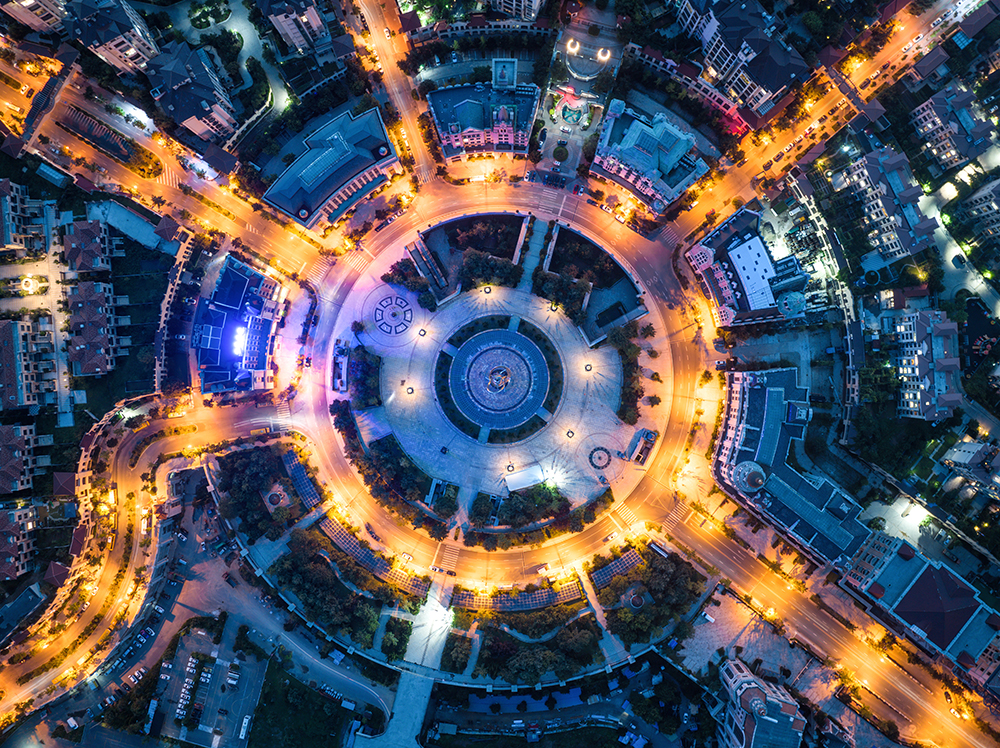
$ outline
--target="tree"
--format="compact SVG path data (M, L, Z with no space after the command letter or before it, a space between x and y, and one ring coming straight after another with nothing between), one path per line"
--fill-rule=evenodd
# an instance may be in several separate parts
M594 80L592 87L593 92L600 94L605 94L613 88L615 82L614 75L611 70L603 69Z

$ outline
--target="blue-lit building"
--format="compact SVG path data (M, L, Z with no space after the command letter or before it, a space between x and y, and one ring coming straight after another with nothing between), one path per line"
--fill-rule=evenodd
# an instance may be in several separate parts
M191 344L196 354L203 393L216 393L269 389L274 385L271 369L272 338L282 290L280 283L263 275L230 255L225 261L211 298L200 302L193 327Z

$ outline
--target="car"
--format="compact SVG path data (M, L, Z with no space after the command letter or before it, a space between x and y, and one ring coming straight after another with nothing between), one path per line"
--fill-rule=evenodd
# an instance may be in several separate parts
M567 134L571 132L570 128L564 126L560 128L560 131Z
M950 711L955 717L961 718L961 714L954 708L951 708Z
M763 164L763 170L766 170L770 169L773 164L770 160Z
M555 166L554 164L552 171L557 172L557 173L561 172L561 164L556 164Z
M725 360L717 360L715 363L715 369L718 371L725 371L727 363Z
M566 146L568 145L568 141L564 139L562 140L557 141L557 146Z
M459 57L457 52L453 51L451 54L451 59L452 63L456 63L459 62Z
M685 713L682 720L685 725L689 723L690 717L689 713Z
M955 255L952 260L953 264L956 268L961 268L967 263L966 259L964 255L960 253Z
M226 716L229 714L228 710L219 707L218 712L221 715Z
M862 84L858 87L863 90L867 88L871 83L871 81L867 79L866 79L861 83Z
M944 691L944 696L947 703L952 703L952 696L949 691Z
M29 88L27 84L23 84L20 88L20 92L22 95L26 94Z
M891 64L891 61L884 63L883 66L881 68L883 71L889 68L892 63Z
M547 564L543 564L539 566L538 566L536 570L537 575L538 574L543 574L549 571L549 565Z
M924 34L920 34L914 38L913 43L915 44L919 42L924 38Z
M579 185L574 185L573 189L572 191L574 195L579 195L584 193L585 188L581 185L577 184Z
M200 545L201 551L203 551L203 553L206 549L206 544L203 540Z
M132 690L130 686L127 684L123 682L121 685L121 687L124 691L128 693Z
M390 31L388 27L384 28L384 32L386 39L392 40L391 39L391 35Z
M775 156L774 161L775 163L779 162L783 159L784 155L784 152L780 152Z
M805 135L799 135L793 142L795 143L793 144L798 144L803 140L804 136Z
M430 567L430 571L437 573L444 573L444 569L441 568L433 565L431 566Z
M412 557L411 554L404 552L400 554L400 556L404 561L412 561Z
M130 682L133 684L136 684L138 680L135 674L130 674L128 677Z
M174 339L177 340L182 341L186 340L187 335L183 334L176 334L178 335L174 335Z
M145 644L147 640L147 638L141 633L137 635L137 639L138 639L140 643Z
M618 533L619 532L615 531L604 537L602 542L606 542L605 543L609 542L613 540L618 536Z
M447 570L446 573L449 576L457 576L456 572L453 570Z
M381 538L370 524L371 523L366 523L365 527L369 535L377 542L381 542Z
M826 115L825 115L821 117L820 118L818 121L820 124L824 123L828 120L828 116Z
M843 98L838 102L837 107L843 106L846 102L846 98Z
M169 681L171 677L170 675L165 673L161 673L159 677L160 677L161 680L165 681Z
M912 43L909 43L903 47L902 50L904 53L909 51L912 47Z
M547 128L543 128L539 134L538 140L539 144L544 144L546 140L547 136Z

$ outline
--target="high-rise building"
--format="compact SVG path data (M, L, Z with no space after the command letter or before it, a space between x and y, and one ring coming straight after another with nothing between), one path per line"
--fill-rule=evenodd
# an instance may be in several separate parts
M736 658L725 662L718 671L728 698L725 714L719 725L720 745L724 748L799 748L807 722L800 711L797 703L783 687L755 676L743 662Z
M149 62L147 72L152 89L151 94L162 110L173 119L201 138L209 141L225 139L236 132L238 124L229 92L223 85L210 55L205 49L194 49L186 43L170 44L161 53Z
M66 14L64 3L60 0L7 0L0 7L6 13L16 21L37 31L44 32L58 29L62 24Z
M332 43L332 37L322 11L318 5L310 0L259 0L259 6L263 15L271 22L289 49L301 55L307 52L321 53L330 50Z
M99 57L123 73L144 72L150 59L159 54L159 50L145 22L126 0L72 0L67 5L67 30L71 38L76 38Z
M505 14L514 18L531 21L536 19L543 4L543 0L492 0L491 4L494 10Z

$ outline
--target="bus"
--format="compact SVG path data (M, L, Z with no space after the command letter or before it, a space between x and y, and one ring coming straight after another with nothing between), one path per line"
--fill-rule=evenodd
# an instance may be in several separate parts
M109 536L109 543L107 549L109 553L114 550L116 535L113 534Z
M243 721L240 733L240 740L245 740L249 731L251 719L251 715L246 715L243 720Z
M270 427L262 427L264 428L252 429L249 435L253 437L263 435L270 433Z

